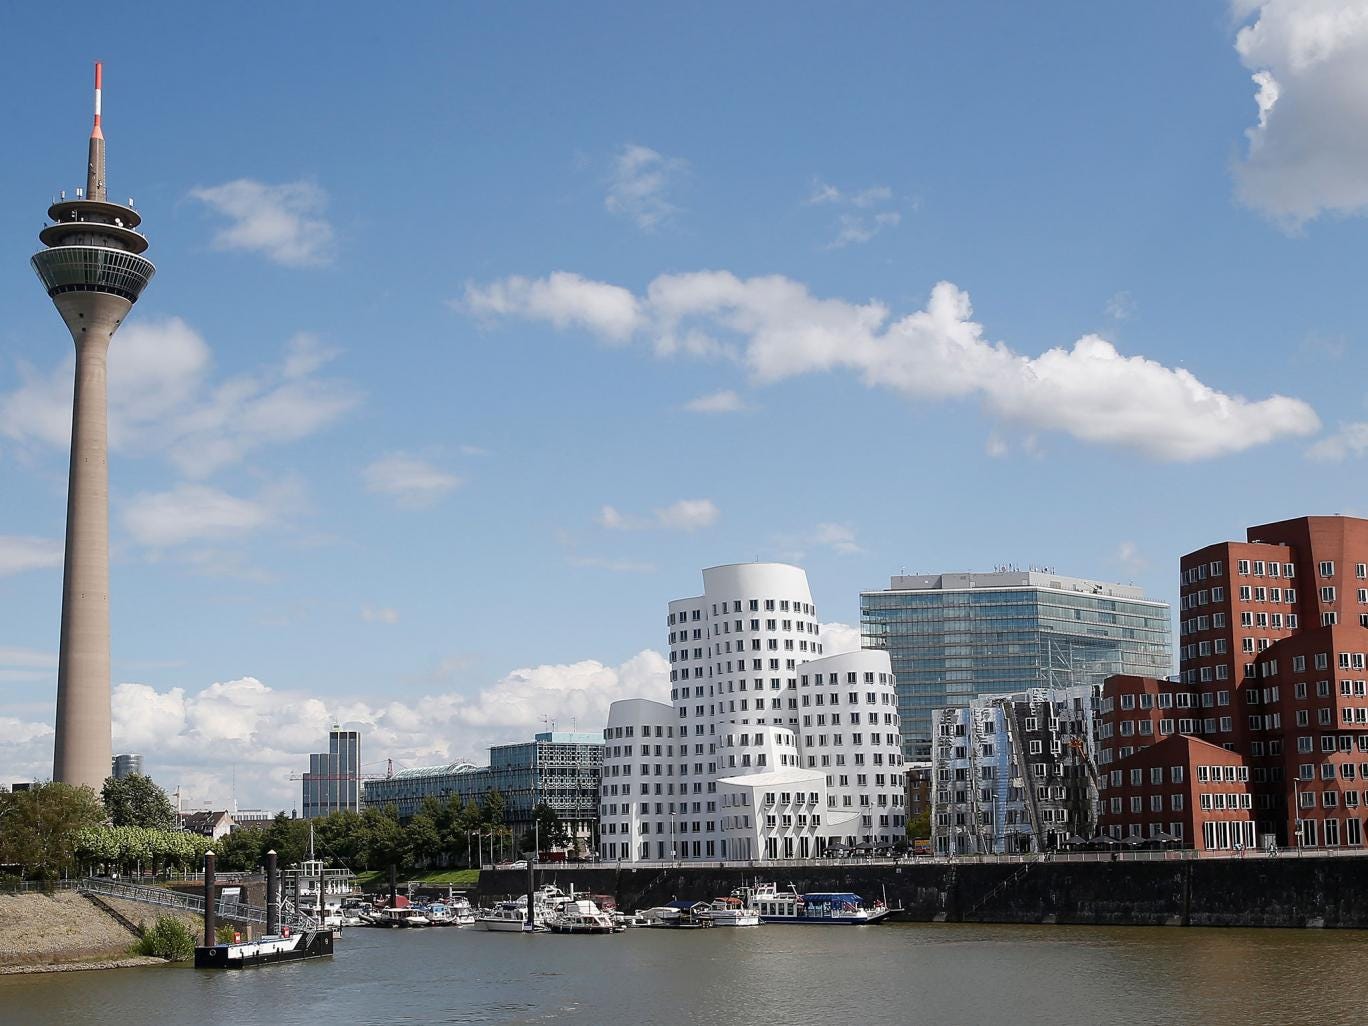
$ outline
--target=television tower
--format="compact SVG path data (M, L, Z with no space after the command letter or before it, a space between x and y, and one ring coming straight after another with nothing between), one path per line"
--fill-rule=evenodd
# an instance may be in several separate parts
M104 136L101 127L102 64L95 63L94 126L90 136L86 185L67 200L65 192L50 208L40 239L47 248L32 256L31 263L72 335L76 357L58 676L53 780L100 789L111 770L111 749L107 429L107 355L110 339L153 275L156 268L142 255L149 243L136 229L142 218L133 208L107 201Z

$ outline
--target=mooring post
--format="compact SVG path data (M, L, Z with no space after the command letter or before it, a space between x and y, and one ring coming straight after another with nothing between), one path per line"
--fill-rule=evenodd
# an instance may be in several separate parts
M397 908L397 867L394 863L389 866L389 881L390 903L390 908Z
M277 867L278 857L274 849L266 852L266 936L279 936L279 914L280 910L279 901L279 885Z
M211 851L207 851L204 858L204 946L209 948L217 944L215 912L215 854Z

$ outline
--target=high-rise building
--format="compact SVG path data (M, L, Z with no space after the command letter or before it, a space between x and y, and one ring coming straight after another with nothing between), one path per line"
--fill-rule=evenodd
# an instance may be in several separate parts
M72 336L76 357L59 660L53 780L100 789L111 765L107 429L107 354L110 340L154 274L154 266L142 256L149 243L137 229L142 217L131 206L109 202L105 176L105 146L101 124L102 67L95 65L94 124L89 142L86 185L52 204L39 238L46 247L30 261Z
M1181 557L1180 672L1177 681L1122 675L1106 681L1102 699L1099 761L1105 778L1103 824L1115 836L1149 836L1184 826L1183 843L1210 851L1270 843L1315 847L1362 847L1368 830L1368 633L1368 520L1339 516L1310 516L1248 528L1247 540L1211 544Z
M111 771L111 775L116 779L123 779L133 774L143 775L143 756L139 754L118 754L113 757Z
M667 617L672 705L639 699L615 702L609 712L600 800L600 856L613 860L811 858L833 845L890 845L904 838L904 784L893 678L886 653L866 650L826 656L804 570L790 565L753 563L704 569L704 594L669 602Z
M1161 676L1172 672L1171 612L1167 603L1146 599L1138 587L1065 576L1049 571L998 570L993 572L893 576L888 589L861 593L863 645L888 652L897 683L904 750L909 759L930 759L934 710L966 706L975 696L1010 694L1035 688L1098 685L1111 674L1126 673Z
M329 752L310 754L310 770L303 775L302 794L302 817L308 819L325 816L337 811L360 811L361 736L359 731L342 730L335 726L329 733Z

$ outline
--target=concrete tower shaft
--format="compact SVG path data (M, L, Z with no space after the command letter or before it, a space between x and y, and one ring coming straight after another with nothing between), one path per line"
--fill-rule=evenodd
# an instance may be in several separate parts
M141 217L129 206L109 203L106 196L104 142L101 126L102 67L96 64L95 123L90 138L86 188L70 201L64 198L49 208L50 222L39 235L46 248L33 256L32 264L73 338L76 360L58 680L53 780L99 789L110 772L111 753L107 424L107 358L110 339L156 270L142 255L148 242L136 229Z

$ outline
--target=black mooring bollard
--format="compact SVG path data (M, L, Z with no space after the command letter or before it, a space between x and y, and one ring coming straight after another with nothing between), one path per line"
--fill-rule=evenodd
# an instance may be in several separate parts
M217 943L215 913L215 854L210 850L204 857L204 899L205 905L204 912L204 947L214 947Z
M278 936L280 931L279 916L280 909L279 900L279 884L277 868L278 857L275 850L266 852L266 934L270 936Z

